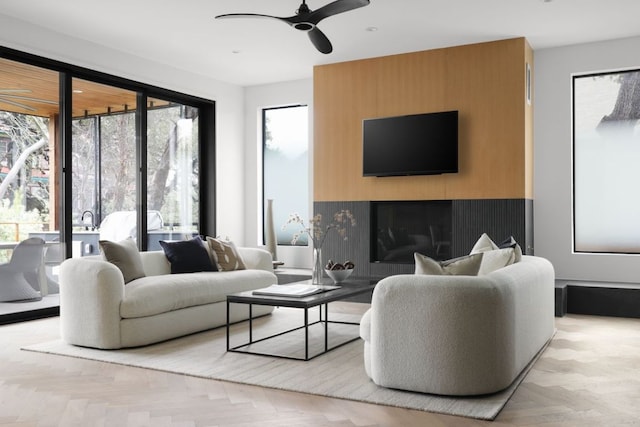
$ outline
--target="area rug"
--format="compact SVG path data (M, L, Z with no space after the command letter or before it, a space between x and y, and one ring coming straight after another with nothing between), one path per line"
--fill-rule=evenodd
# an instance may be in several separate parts
M140 348L117 350L99 350L69 345L59 340L28 346L24 350L75 357L193 376L371 403L487 420L493 420L505 405L535 361L531 362L509 388L501 392L487 396L454 398L388 389L375 385L366 375L363 364L363 343L360 339L344 345L306 362L275 357L226 352L226 329L223 327ZM272 314L254 321L254 340L302 323L302 311L288 308L276 308ZM250 349L257 352L275 352L289 356L302 356L304 349L303 329L293 333L252 345ZM329 346L336 345L358 335L358 325L331 324L329 331ZM324 344L324 332L319 324L310 329L310 355L322 351ZM247 322L232 326L232 347L247 342ZM347 321L354 320L353 315L332 314L330 319Z

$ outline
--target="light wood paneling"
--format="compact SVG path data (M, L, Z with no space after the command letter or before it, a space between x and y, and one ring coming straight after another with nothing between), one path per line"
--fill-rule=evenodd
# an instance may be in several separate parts
M533 200L534 188L533 184L534 166L533 119L533 102L534 104L533 96L534 92L533 81L534 68L533 67L533 51L528 42L525 41L525 66L529 66L529 82L530 86L529 90L530 96L530 101L525 103L525 187L526 197ZM526 86L527 82L525 80L525 100L527 90ZM528 71L525 69L525 73Z
M0 110L45 117L57 116L59 112L59 73L52 70L2 58L0 58L0 100ZM73 107L72 115L76 118L87 115L104 114L136 110L137 92L76 78L73 81ZM155 99L149 99L149 108L167 105L167 101ZM26 106L26 109L16 103Z
M530 158L532 137L525 96L525 61L532 63L532 56L525 38L507 40L319 66L314 69L314 201L452 199L491 199L532 197ZM392 177L379 178L362 176L362 120L368 118L441 111L459 110L459 173L432 176Z

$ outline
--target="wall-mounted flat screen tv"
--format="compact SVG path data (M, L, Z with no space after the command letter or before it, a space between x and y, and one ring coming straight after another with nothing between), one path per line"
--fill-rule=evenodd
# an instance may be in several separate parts
M378 176L429 175L458 172L458 111L439 112L369 119L363 120L363 176Z

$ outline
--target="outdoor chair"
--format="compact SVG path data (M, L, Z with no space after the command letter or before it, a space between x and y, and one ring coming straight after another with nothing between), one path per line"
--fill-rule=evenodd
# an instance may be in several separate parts
M35 300L41 298L41 294L36 289L34 285L39 288L39 280L32 284L28 278L29 276L37 278L40 277L39 271L43 266L44 247L45 243L43 239L39 238L29 238L17 244L12 253L10 261L4 264L0 264L0 302Z

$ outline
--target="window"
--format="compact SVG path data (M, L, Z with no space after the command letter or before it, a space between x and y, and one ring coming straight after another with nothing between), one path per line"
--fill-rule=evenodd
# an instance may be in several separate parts
M640 182L640 130L638 123L640 116L640 69L575 76L573 77L573 100L574 248L574 252L611 253L640 253L640 193L637 189Z
M43 263L46 270L47 292L41 301L17 310L11 302L0 302L0 321L31 318L34 309L40 316L54 314L58 304L58 264L66 258L99 254L98 239L118 240L126 237L143 238L137 242L142 250L157 250L161 239L181 239L196 234L215 235L215 104L211 101L20 53L0 46L0 198L0 263L8 261L18 242L31 237L45 239ZM212 166L202 169L202 162Z
M309 218L309 196L308 119L308 108L305 104L285 107L263 109L263 206L267 206L267 200L273 200L273 219L277 245L290 245L294 232L299 230L294 227L288 227L283 230L283 226L291 213L298 213L301 218ZM304 246L308 245L306 233L295 244Z

